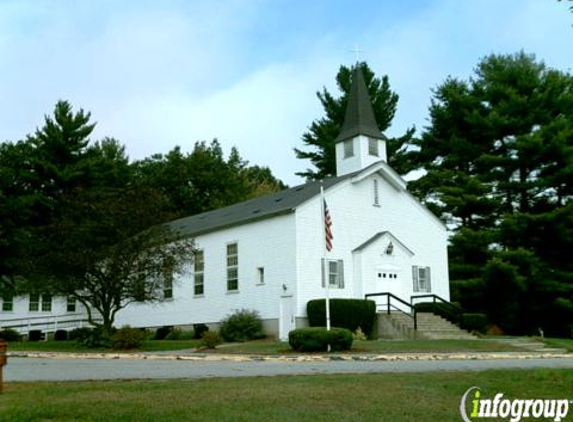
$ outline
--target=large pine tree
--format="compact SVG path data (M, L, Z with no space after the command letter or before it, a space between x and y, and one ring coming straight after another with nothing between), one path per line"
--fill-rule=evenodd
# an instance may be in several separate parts
M563 251L573 249L573 185L573 78L569 74L549 68L533 56L519 53L512 55L494 55L484 58L477 67L474 77L467 81L449 78L435 90L430 111L430 125L417 142L419 150L413 154L419 166L427 171L425 175L409 186L454 229L450 254L450 264L454 295L468 307L489 312L495 321L510 331L532 332L540 325L547 331L565 332L573 316L573 264ZM519 313L512 318L499 319L499 303L490 297L493 291L521 290L521 294L508 296L506 313ZM516 300L520 303L516 308L512 302Z

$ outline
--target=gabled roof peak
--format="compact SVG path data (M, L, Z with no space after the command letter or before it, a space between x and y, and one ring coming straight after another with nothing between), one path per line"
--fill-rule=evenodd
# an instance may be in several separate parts
M344 121L341 132L334 142L340 142L354 137L359 135L363 135L378 139L385 139L377 125L375 118L371 100L368 91L364 78L361 66L357 63L354 67L352 78L352 83L349 94Z

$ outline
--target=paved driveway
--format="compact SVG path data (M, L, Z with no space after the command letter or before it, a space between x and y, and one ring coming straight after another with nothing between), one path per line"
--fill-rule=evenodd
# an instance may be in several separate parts
M20 358L9 358L9 363L4 369L4 381L60 381L110 379L162 379L290 375L350 373L417 372L463 370L478 371L490 369L533 368L573 368L573 359L569 358L478 360L472 360L380 361L276 362L253 361L249 362L207 361L99 359L66 359Z

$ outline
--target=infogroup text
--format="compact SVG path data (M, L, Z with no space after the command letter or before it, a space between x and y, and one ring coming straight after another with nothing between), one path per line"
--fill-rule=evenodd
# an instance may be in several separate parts
M507 418L511 422L520 422L523 418L544 419L551 419L556 422L562 421L567 416L571 402L569 399L510 399L504 398L504 393L498 393L492 398L483 398L480 387L471 387L463 394L460 404L460 413L464 422L471 422L481 418Z

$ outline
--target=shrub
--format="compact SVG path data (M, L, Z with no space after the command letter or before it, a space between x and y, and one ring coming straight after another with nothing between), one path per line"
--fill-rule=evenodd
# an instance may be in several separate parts
M189 340L193 338L194 338L194 333L189 331L185 331L181 329L177 328L174 328L165 338L165 340Z
M205 331L202 336L201 340L201 344L205 347L209 348L210 349L214 349L219 345L222 343L222 339L219 333L215 331Z
M330 299L330 311L331 325L333 326L345 328L353 332L360 327L364 334L368 337L372 335L376 314L376 304L373 300L351 299ZM310 327L322 327L326 326L326 303L325 299L310 300L307 304L307 313Z
M142 330L137 328L133 328L129 326L124 326L115 332L112 337L111 344L112 349L120 349L124 350L133 349L140 347L145 337L145 332Z
M459 324L461 320L462 310L459 304L453 302L449 305L445 303L437 302L423 302L415 304L415 308L417 312L430 312L440 316L450 321L455 324Z
M265 337L262 331L262 322L258 312L254 310L250 310L242 309L227 317L221 321L220 330L220 334L225 341L233 342L238 341L246 341L263 338Z
M292 349L296 351L306 352L327 351L329 343L331 347L331 351L339 351L350 350L353 340L353 336L350 330L343 328L333 328L329 331L324 327L307 327L296 329L289 332L289 343Z
M68 333L68 339L71 340L75 340L79 342L83 341L84 340L89 336L90 336L93 329L88 327L83 327L79 328L76 328L72 330Z
M353 339L356 340L362 341L367 340L367 336L365 335L361 329L359 326L353 334Z
M28 336L29 341L34 342L39 341L43 339L43 334L41 330L30 330Z
M465 313L461 315L460 327L469 331L476 331L480 333L486 333L489 323L486 315L479 313Z
M196 323L198 324L193 324L194 334L194 339L202 339L203 334L208 331L209 331L209 327L205 324L201 323Z
M173 328L172 326L165 326L157 329L155 333L154 338L156 340L163 340L172 332Z
M110 343L109 339L104 338L102 329L98 327L95 328L84 327L73 330L69 332L68 337L71 340L75 340L77 343L90 348L109 347Z
M0 339L1 339L7 342L14 342L21 341L22 336L15 330L13 329L7 328L0 331Z
M68 340L68 332L65 330L56 330L54 334L54 340L57 341L64 341Z

